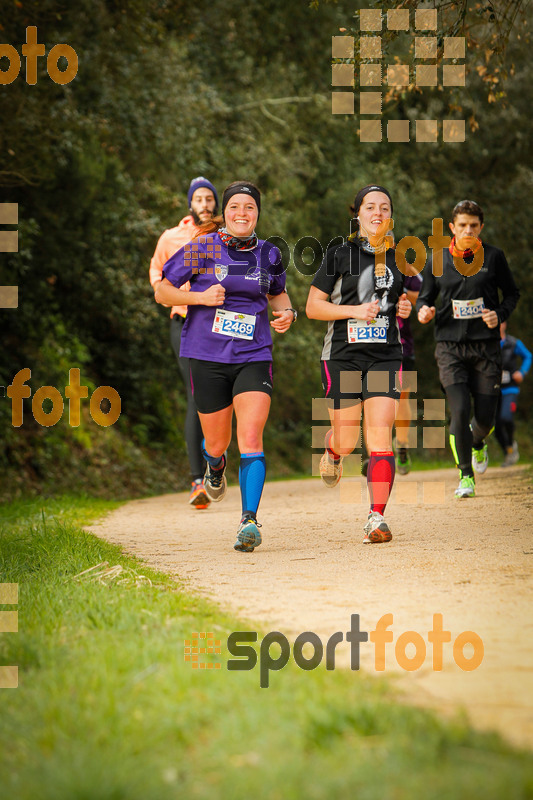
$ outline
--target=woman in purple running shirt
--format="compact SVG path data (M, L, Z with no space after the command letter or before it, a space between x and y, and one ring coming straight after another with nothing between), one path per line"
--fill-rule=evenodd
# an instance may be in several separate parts
M207 495L214 502L221 501L226 492L226 451L231 440L233 410L236 414L238 447L241 453L239 475L242 504L242 516L234 549L251 553L262 541L256 516L265 480L266 468L263 447L263 432L269 413L273 383L271 327L278 333L285 333L297 317L285 288L285 271L278 248L256 236L255 229L261 207L261 194L253 183L242 181L230 184L225 190L222 202L222 216L205 225L198 238L179 250L168 260L163 269L163 280L156 291L156 300L168 304L187 304L188 311L182 334L180 355L190 359L191 384L204 435L203 450L207 465L204 482ZM178 289L190 280L190 292ZM268 305L275 319L269 322Z

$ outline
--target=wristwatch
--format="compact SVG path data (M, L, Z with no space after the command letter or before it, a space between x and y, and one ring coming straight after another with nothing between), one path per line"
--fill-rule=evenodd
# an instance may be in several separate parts
M295 322L297 320L298 314L297 310L293 308L287 308L283 310L288 310L292 311L293 315L293 322Z

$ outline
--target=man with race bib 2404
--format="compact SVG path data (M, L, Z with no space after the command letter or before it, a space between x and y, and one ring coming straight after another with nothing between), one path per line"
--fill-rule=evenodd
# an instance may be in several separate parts
M435 318L436 356L441 384L446 394L450 410L450 443L460 474L460 483L454 494L458 498L474 497L475 493L474 472L484 473L488 464L487 447L484 440L493 429L500 391L502 364L501 359L499 325L509 317L519 298L519 292L502 250L482 242L480 238L484 217L481 207L473 201L463 200L454 207L450 227L453 237L449 246L442 254L442 275L431 257L424 269L422 287L417 301L418 319L423 325ZM473 399L474 412L471 418L471 395ZM435 303L440 293L440 304L437 309Z

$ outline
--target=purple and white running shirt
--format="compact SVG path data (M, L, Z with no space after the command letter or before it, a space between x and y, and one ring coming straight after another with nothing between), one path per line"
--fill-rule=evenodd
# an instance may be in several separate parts
M241 251L225 246L216 232L191 242L176 252L163 267L163 276L178 288L189 280L192 292L202 292L219 282L226 290L224 304L218 307L198 305L189 305L182 332L180 356L233 364L255 361L272 360L272 340L268 314L268 295L276 296L285 290L286 277L279 249L265 240L260 240L253 250ZM226 333L216 332L222 330L221 317ZM248 315L240 322L239 315Z

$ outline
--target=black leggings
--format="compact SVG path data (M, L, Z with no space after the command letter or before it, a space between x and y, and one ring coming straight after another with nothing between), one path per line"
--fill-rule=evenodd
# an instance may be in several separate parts
M499 396L477 393L473 394L474 408L474 416L470 420L471 408L471 400L470 389L466 383L458 383L446 387L445 390L451 412L450 435L455 438L455 446L459 468L466 474L473 475L471 464L472 450L473 444L480 445L493 428Z
M202 430L197 410L192 393L190 378L189 359L179 356L183 321L181 317L174 316L171 320L170 336L173 349L177 359L184 383L187 397L187 409L185 421L185 438L192 480L203 477L205 470L205 461L202 454L201 447L203 436Z

